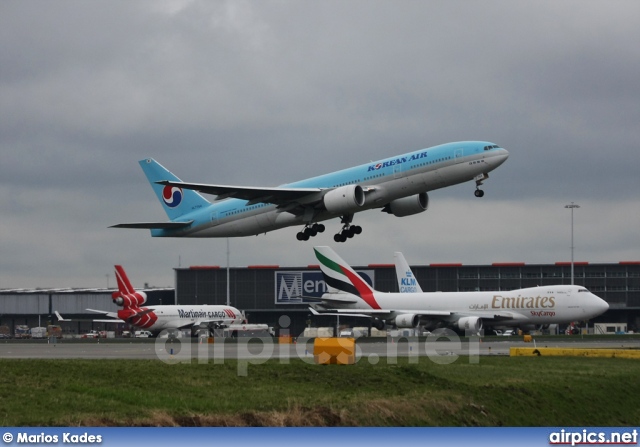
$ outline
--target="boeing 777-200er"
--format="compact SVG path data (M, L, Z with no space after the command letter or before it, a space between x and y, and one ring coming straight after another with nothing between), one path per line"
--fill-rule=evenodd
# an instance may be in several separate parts
M150 158L139 162L152 187L171 221L118 224L112 227L150 229L153 237L234 237L255 235L295 225L305 225L297 235L298 240L307 240L326 229L320 221L341 217L342 230L333 237L336 242L344 242L363 230L359 225L352 225L354 213L376 208L399 217L421 213L428 208L428 191L473 180L476 184L475 196L481 197L485 194L479 187L492 171L502 164L508 157L508 152L494 143L474 141L444 144L343 170L276 187L229 186L183 182L156 161ZM216 196L213 204L201 196L198 192Z
M606 302L583 287L574 285L557 285L527 288L507 291L386 293L374 290L329 247L314 247L328 290L310 309L314 315L337 315L369 318L377 329L383 329L387 323L399 328L410 328L422 325L428 329L450 327L471 334L477 334L484 325L536 326L586 320L604 313L609 307Z
M156 335L164 330L182 329L191 328L193 333L201 329L209 330L228 327L246 322L244 314L234 307L223 305L166 305L144 306L148 296L142 291L136 291L132 286L122 266L116 264L115 271L119 291L112 293L113 303L122 308L116 312L88 309L89 311L101 314L114 320L93 320L102 322L127 323L137 328L147 330ZM66 320L56 312L60 321L73 321Z

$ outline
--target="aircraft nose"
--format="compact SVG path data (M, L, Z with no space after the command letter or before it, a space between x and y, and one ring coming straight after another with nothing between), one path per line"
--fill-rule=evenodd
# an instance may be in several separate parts
M509 152L503 148L499 148L491 151L489 156L486 160L489 165L494 169L499 166L506 161L509 156Z
M602 313L606 312L609 308L609 304L604 300L598 297L598 300L597 307L601 314Z
M597 296L593 294L592 295L592 304L591 308L593 309L593 317L601 315L609 309L609 304L604 300Z
M498 149L498 150L496 155L499 161L499 164L501 164L505 161L506 161L509 156L509 153L506 149L502 148Z

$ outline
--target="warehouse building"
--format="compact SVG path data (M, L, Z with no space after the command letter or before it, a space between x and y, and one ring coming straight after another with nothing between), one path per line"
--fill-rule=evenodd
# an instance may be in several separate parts
M226 304L228 294L229 304L245 311L250 323L265 323L276 328L285 323L292 334L300 334L306 326L332 326L336 321L331 317L312 317L307 309L310 302L303 297L319 297L324 291L324 282L317 266L285 267L264 265L230 269L214 266L201 266L175 269L175 289L161 289L145 288L149 305L166 304ZM528 287L571 283L571 267L569 263L542 264L496 263L491 265L436 264L411 266L415 276L425 292L509 290ZM103 289L63 290L0 290L0 325L26 324L30 326L46 326L47 322L56 320L54 311L58 311L66 318L99 318L85 309L118 310L111 300L112 290ZM610 309L592 322L624 323L629 330L637 331L640 326L640 262L600 263L581 263L574 263L575 284L584 286L609 303ZM354 268L379 290L389 292L398 291L394 265L373 264ZM67 330L76 333L91 329L106 329L103 324L84 321L71 324ZM362 326L364 321L352 322L345 318L344 323ZM280 320L284 314L290 318ZM125 329L122 324L117 330Z

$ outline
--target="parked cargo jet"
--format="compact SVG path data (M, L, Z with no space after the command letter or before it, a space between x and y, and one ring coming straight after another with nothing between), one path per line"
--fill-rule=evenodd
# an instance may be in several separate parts
M119 291L112 293L113 303L123 308L116 312L88 309L86 310L114 318L109 322L119 322L128 323L137 328L148 330L156 335L163 330L191 328L195 330L202 328L214 329L227 327L245 322L244 314L234 307L223 305L170 305L144 306L147 296L143 291L136 291L132 286L122 266L116 264L115 271ZM108 320L98 320L104 322Z
M475 196L482 197L485 193L479 188L490 172L502 164L508 157L508 152L491 142L468 141L445 144L420 150L276 187L231 186L183 182L156 161L150 158L139 162L152 187L170 220L163 222L146 222L119 224L112 227L150 229L153 237L233 237L255 235L291 226L305 225L297 235L297 240L307 240L326 229L322 221L341 217L342 229L334 237L335 242L344 242L363 230L359 225L352 225L354 214L361 211L378 208L387 213L402 217L424 212L428 206L428 191L473 180L476 184ZM216 196L213 202L208 202L199 192Z
M338 315L370 318L377 329L382 329L388 324L401 328L410 328L424 325L428 330L447 326L472 334L478 333L485 322L489 325L501 324L511 326L556 324L593 318L605 312L609 307L607 303L581 286L569 285L544 286L507 291L459 292L386 293L375 290L364 281L330 247L313 247L329 291L321 297L321 303L312 305L311 312L317 315Z

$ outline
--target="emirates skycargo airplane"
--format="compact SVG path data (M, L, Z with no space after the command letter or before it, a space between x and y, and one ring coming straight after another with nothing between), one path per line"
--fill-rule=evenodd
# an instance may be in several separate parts
M324 231L326 227L319 222L335 218L341 218L342 228L334 237L335 242L342 242L362 232L362 227L351 224L355 213L376 208L400 218L423 212L428 208L428 191L470 181L476 182L475 197L482 197L485 192L478 187L488 178L488 173L504 163L509 154L506 150L490 142L466 141L445 144L408 153L276 187L231 186L183 182L152 158L142 159L139 163L170 220L162 222L144 222L119 224L112 227L150 229L152 237L234 237L255 235L295 225L305 226L297 235L297 240L306 240ZM207 201L199 192L216 196L213 202Z
M472 334L478 333L484 325L531 326L565 323L590 319L602 314L609 308L607 303L581 286L569 285L559 285L527 288L507 291L465 292L414 292L386 293L374 290L329 247L313 247L329 291L321 297L321 303L312 305L310 311L316 315L338 315L370 318L377 329L382 329L388 324L400 328L414 328L422 324L429 329L448 326Z
M193 331L202 328L222 328L246 322L244 314L234 307L223 305L166 305L144 306L148 296L142 291L136 291L132 286L122 266L116 264L115 271L119 291L112 293L113 302L123 308L116 312L88 309L88 311L99 313L115 320L95 320L103 322L117 322L128 323L135 327L147 330L156 335L163 330L192 328Z

